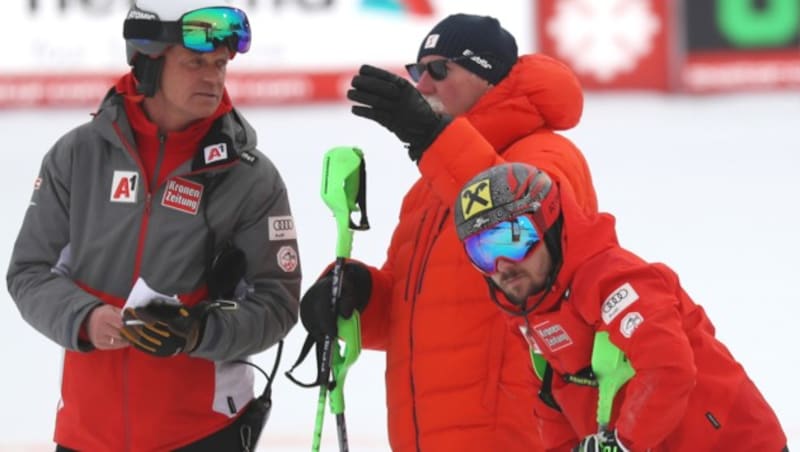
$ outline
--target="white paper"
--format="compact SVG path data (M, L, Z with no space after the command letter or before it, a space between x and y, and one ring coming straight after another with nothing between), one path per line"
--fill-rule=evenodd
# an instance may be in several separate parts
M160 299L167 303L176 304L180 304L179 299L175 296L169 296L158 292L154 290L147 284L145 280L140 277L133 286L124 306L124 308L133 308L145 306L155 299Z

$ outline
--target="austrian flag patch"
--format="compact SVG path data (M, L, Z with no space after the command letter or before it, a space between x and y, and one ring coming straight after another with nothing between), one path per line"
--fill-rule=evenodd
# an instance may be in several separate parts
M166 207L193 215L198 213L203 191L203 185L181 178L175 178L168 181L162 199L161 204Z

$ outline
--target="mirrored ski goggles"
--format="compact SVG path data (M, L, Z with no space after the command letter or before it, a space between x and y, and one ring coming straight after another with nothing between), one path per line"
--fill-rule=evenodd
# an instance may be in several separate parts
M179 44L190 50L198 52L211 52L223 44L233 51L244 53L248 51L251 43L251 32L247 15L240 9L229 7L209 7L191 11L185 14L177 21L161 21L146 19L130 18L125 21L123 34L126 39L140 39Z
M461 61L477 55L470 55L451 58L447 58L430 61L426 63L411 63L406 65L405 67L411 78L414 82L419 82L422 76L427 71L433 79L437 81L442 81L447 77L448 73L447 63Z
M521 215L511 220L501 222L491 228L484 230L466 238L463 243L467 254L474 266L485 274L494 274L497 270L497 260L502 259L519 262L528 257L541 241L541 236L535 227L529 215Z

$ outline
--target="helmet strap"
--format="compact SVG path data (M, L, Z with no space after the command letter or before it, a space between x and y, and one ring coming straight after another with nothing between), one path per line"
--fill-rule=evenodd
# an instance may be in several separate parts
M502 303L498 298L497 291L503 292L489 276L483 276L488 285L491 299L493 302L505 312L513 316L524 317L535 310L544 300L550 292L552 288L552 281L549 275L545 285L545 289L541 291L539 296L530 306L531 297L528 297L522 305L518 305L515 303L510 303L520 307L517 309L512 309ZM508 302L512 301L505 297Z
M563 254L561 241L563 226L563 213L560 213L558 217L551 226L545 233L543 239L546 247L551 257L552 263L551 271L549 276L551 281L555 281L557 275L560 270L563 263Z
M137 92L147 97L153 97L160 87L160 81L163 70L164 62L164 57L160 56L156 58L152 58L146 55L139 53L134 57L132 65L132 71L136 81L136 86Z

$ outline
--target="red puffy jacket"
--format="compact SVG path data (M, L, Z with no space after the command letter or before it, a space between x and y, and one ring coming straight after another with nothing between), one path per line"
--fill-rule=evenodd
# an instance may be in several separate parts
M530 343L532 348L546 359L552 369L551 392L561 411L538 401L536 410L543 440L548 451L568 452L583 437L597 432L598 389L583 382L566 382L570 375L584 375L591 362L593 342L597 332L607 332L611 342L627 356L636 373L614 398L610 428L615 428L623 442L632 452L645 451L780 451L786 444L786 438L774 413L754 384L724 345L714 337L714 328L702 308L695 304L679 283L678 276L664 264L650 264L619 246L614 229L614 218L607 214L584 215L568 191L563 191L561 197L564 220L562 236L563 264L551 289L537 309L526 317L509 317ZM501 295L500 302L508 303Z
M374 284L371 298L362 318L363 347L387 350L386 378L390 444L394 451L542 451L533 411L537 389L525 342L516 331L510 329L500 311L489 301L486 282L469 262L457 238L450 212L462 185L480 171L507 160L528 162L546 169L565 186L572 186L586 211L596 211L597 203L587 164L575 145L552 130L567 129L578 123L582 110L582 93L576 78L563 64L542 55L522 57L503 81L485 94L466 116L453 121L422 156L419 166L422 176L406 194L384 267L371 269Z

